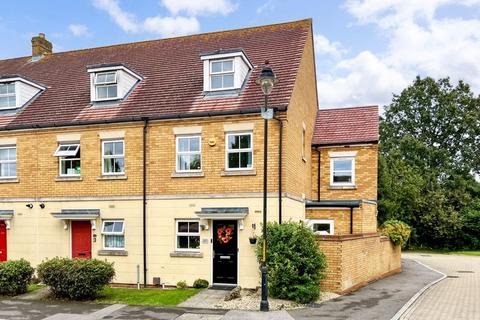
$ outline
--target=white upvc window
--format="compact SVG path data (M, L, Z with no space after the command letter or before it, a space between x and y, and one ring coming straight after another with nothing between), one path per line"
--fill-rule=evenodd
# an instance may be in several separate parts
M200 229L199 220L176 220L176 251L200 251Z
M222 60L214 60L210 61L210 89L214 91L215 90L219 90L232 89L235 87L234 80L234 73L235 75L234 66L234 59L226 59Z
M102 141L102 175L116 175L125 173L124 146L124 140L109 140L105 141Z
M355 157L337 157L335 158L331 158L330 183L334 186L351 186L355 185Z
M70 143L71 144L63 143L58 146L53 156L59 157L59 176L80 176L81 172L80 144L78 143L74 144Z
M17 163L16 150L16 146L0 146L0 178L16 178L17 174Z
M17 104L16 93L16 86L15 82L8 82L6 83L0 83L0 109L12 109L16 108Z
M227 170L247 170L252 169L253 165L253 136L251 132L246 133L226 133L226 166Z
M201 136L197 135L191 135L187 136L176 136L176 172L200 172L202 168L201 165Z
M99 72L94 75L94 80L96 99L98 101L111 100L118 99L118 92L117 71L109 71L107 72Z
M334 220L310 220L309 219L308 224L312 229L315 234L324 235L334 235Z
M125 224L123 220L104 220L102 226L103 244L103 248L107 250L125 250Z

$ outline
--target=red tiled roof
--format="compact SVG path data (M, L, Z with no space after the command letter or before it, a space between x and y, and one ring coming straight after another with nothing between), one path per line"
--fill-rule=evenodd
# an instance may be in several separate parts
M379 119L378 106L365 106L363 107L342 108L334 109L324 109L317 112L316 123L312 145L326 145L352 143L371 142L377 142L379 139Z
M31 56L0 61L0 76L16 74L47 87L45 91L16 115L0 115L0 128L7 126L11 128L24 125L36 125L43 126L82 123L90 121L113 121L131 117L181 115L196 114L201 112L234 111L250 110L261 106L263 100L262 91L254 82L258 76L265 60L269 60L270 64L276 73L279 81L270 98L271 106L285 106L289 103L306 40L311 28L311 20L303 20L294 22L189 36L119 45L51 54L36 62L31 62ZM201 53L241 47L254 65L254 69L247 82L242 93L237 97L203 99L203 63L200 58ZM113 63L124 64L144 78L127 99L116 106L104 107L98 106L92 107L90 103L90 82L87 66Z

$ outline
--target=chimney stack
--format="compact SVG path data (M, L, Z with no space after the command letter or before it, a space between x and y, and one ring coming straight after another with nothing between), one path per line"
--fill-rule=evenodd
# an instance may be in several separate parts
M32 37L31 44L32 42L32 60L36 61L41 59L44 55L53 53L52 52L52 43L47 40L44 33L39 33L39 35L38 36Z

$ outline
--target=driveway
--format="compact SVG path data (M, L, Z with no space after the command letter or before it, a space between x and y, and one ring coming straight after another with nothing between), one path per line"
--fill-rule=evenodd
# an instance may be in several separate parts
M427 290L407 311L401 318L411 320L434 319L438 320L445 319L467 320L474 319L480 319L480 257L476 256L429 254L408 254L401 255L405 258L417 260L424 264L444 273L447 277Z

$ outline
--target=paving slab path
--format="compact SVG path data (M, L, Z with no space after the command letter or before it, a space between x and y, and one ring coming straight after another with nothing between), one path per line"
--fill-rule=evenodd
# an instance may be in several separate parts
M423 295L408 309L400 319L413 320L434 319L439 320L446 319L467 320L480 319L480 258L479 256L432 254L408 253L403 255L406 259L414 259L445 274L446 278L425 291Z

